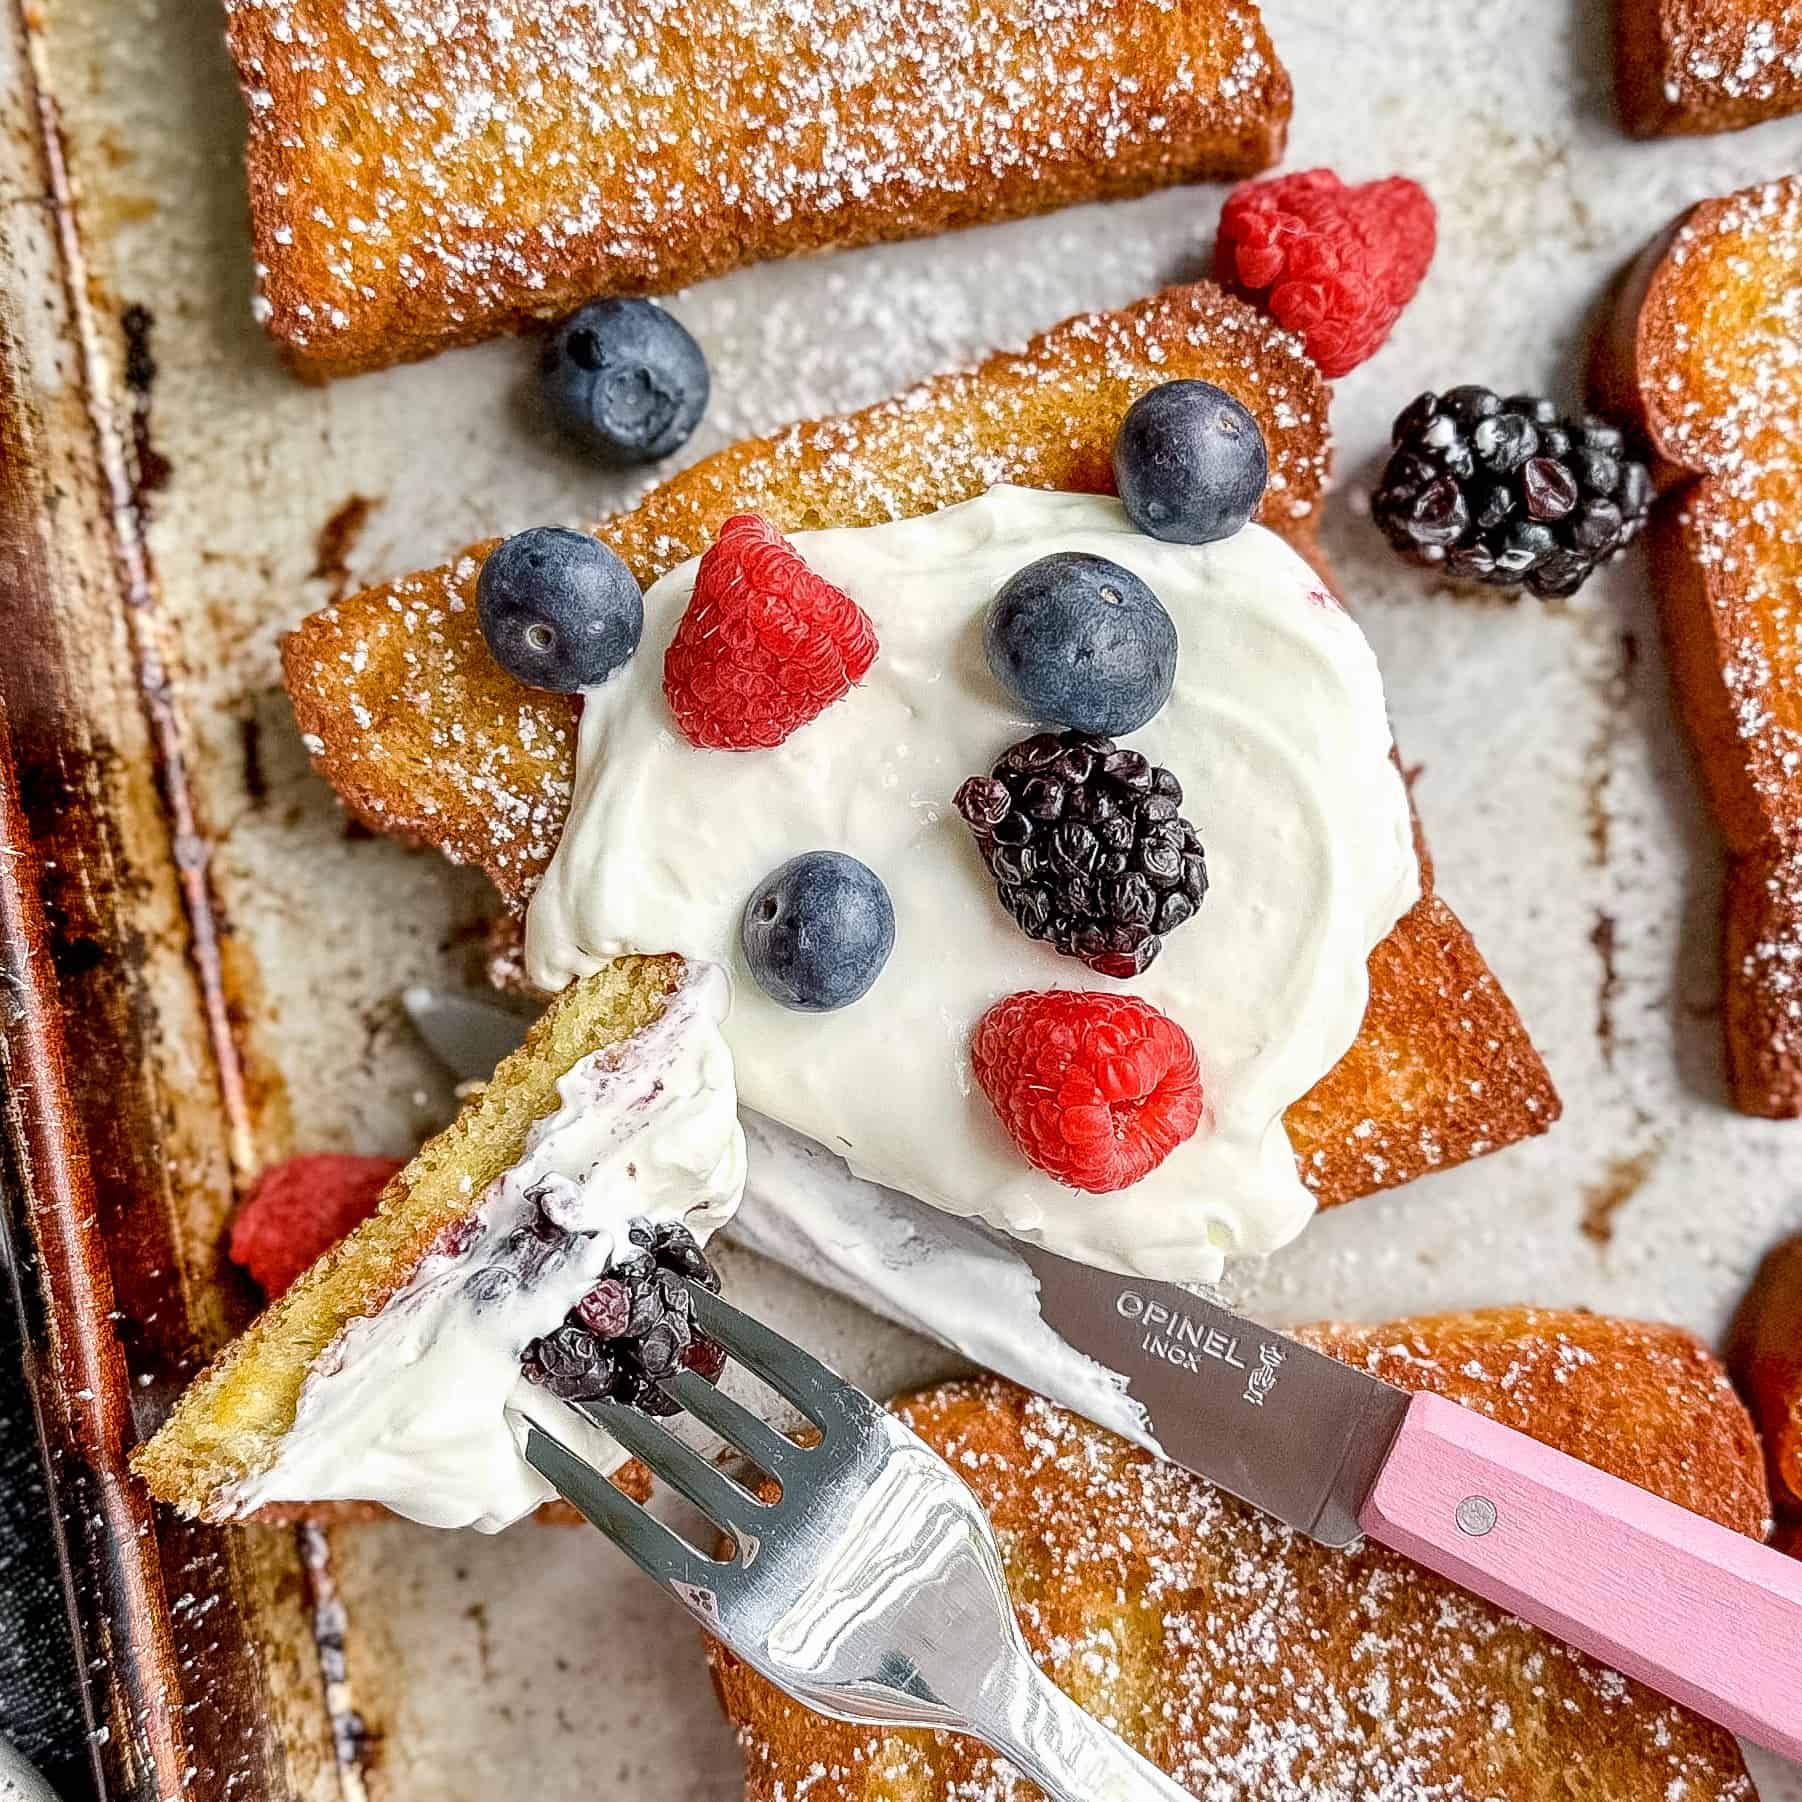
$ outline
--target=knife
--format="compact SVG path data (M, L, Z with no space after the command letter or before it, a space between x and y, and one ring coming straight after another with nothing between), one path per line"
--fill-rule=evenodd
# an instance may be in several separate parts
M490 999L424 984L412 984L402 991L402 1005L420 1039L459 1082L487 1081L500 1061L520 1046L535 1014Z
M1039 1278L1041 1315L1055 1332L1123 1378L1167 1457L1324 1544L1343 1547L1365 1535L1754 1742L1802 1760L1802 1563L1439 1396L1407 1392L1175 1285L1111 1275L1022 1243L1016 1248Z
M1118 1375L1166 1457L1331 1548L1370 1537L1753 1741L1802 1761L1802 1564L1438 1396L1409 1393L1176 1285L1100 1272L1021 1241L1006 1241L1037 1277L1042 1320L1068 1343ZM461 1080L483 1079L524 1034L523 1016L482 997L418 986L402 1000L422 1039Z

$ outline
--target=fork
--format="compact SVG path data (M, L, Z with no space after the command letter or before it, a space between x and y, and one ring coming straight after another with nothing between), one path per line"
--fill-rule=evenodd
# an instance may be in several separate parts
M972 1735L1015 1765L1056 1802L1190 1802L1186 1792L1062 1693L1033 1662L1012 1612L996 1540L977 1498L944 1460L894 1416L773 1330L690 1281L694 1323L819 1430L818 1444L802 1446L693 1372L682 1371L660 1385L668 1397L780 1486L780 1498L766 1502L646 1413L611 1402L561 1403L600 1427L724 1532L733 1549L710 1556L618 1491L534 1413L521 1416L524 1454L531 1465L735 1654L783 1691L819 1713L857 1724L950 1729Z

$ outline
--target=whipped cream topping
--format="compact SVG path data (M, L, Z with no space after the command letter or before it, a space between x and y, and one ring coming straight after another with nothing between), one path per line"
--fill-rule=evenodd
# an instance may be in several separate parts
M893 1189L858 1179L816 1141L749 1111L744 1118L750 1165L744 1204L732 1223L731 1239L889 1320L951 1347L975 1364L1042 1394L1162 1457L1146 1411L1128 1391L1128 1378L1075 1348L1040 1317L1037 1275L1003 1238L971 1219L954 1218Z
M850 593L875 621L881 652L863 684L772 751L728 753L695 749L674 729L660 687L662 656L692 593L696 563L683 564L648 591L641 653L609 685L585 695L572 814L527 918L529 975L552 991L621 952L675 952L732 969L735 1001L727 1025L744 1103L840 1153L856 1174L1106 1268L1184 1280L1215 1281L1227 1254L1268 1251L1292 1239L1312 1213L1281 1118L1352 1044L1367 1001L1366 957L1418 895L1418 869L1375 660L1360 632L1291 549L1261 527L1200 548L1143 537L1112 498L1000 487L951 510L874 527L793 534L809 566ZM1000 906L971 834L950 805L959 783L1035 728L993 679L982 652L982 620L996 589L1027 562L1055 551L1089 551L1118 561L1146 581L1173 615L1182 648L1167 706L1129 742L1178 774L1207 855L1211 888L1200 910L1129 989L1172 1015L1196 1043L1206 1102L1201 1128L1142 1181L1105 1196L1074 1192L1026 1163L974 1081L967 1048L974 1024L992 1003L1015 989L1122 987L1022 935ZM895 953L865 999L834 1014L793 1014L766 997L743 966L738 927L744 897L763 875L797 852L843 850L869 864L889 887L898 923Z
M548 1427L606 1472L624 1462L616 1445L522 1378L520 1358L528 1341L551 1330L626 1248L630 1223L681 1221L702 1241L733 1215L743 1191L746 1162L730 1054L719 1030L730 998L721 970L695 964L659 1019L629 1042L588 1054L558 1081L559 1107L531 1128L522 1158L481 1195L455 1249L431 1255L379 1313L351 1322L316 1361L302 1389L295 1423L272 1466L239 1486L232 1504L244 1514L271 1502L369 1500L426 1525L498 1530L551 1498L553 1491L523 1460L509 1416L542 1410Z

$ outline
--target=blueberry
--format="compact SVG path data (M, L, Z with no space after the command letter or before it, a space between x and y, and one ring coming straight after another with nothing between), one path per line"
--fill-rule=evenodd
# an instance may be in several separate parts
M483 562L477 586L477 609L481 631L496 662L519 681L537 688L565 693L598 686L628 661L637 649L643 626L643 599L632 573L618 556L585 533L541 526L506 539Z
M564 321L546 344L540 361L547 407L563 429L611 463L636 463L656 460L678 449L691 435L707 405L711 385L706 362L696 341L672 315L646 299L612 299L590 303Z
M878 978L895 942L895 919L890 897L879 877L859 860L835 851L814 851L792 858L759 883L747 901L741 921L741 936L749 968L762 989L781 1005L798 1011L821 1012L843 1007L861 998Z
M1228 537L1246 525L1264 492L1268 474L1267 452L1259 426L1249 411L1221 388L1203 381L1182 379L1153 388L1130 406L1115 441L1113 460L1118 493L1134 526L1154 538L1199 545Z
M1135 731L1160 710L1171 692L1178 650L1176 627L1155 593L1133 573L1099 555L1062 551L1042 558L1016 573L1000 589L988 611L985 629L986 657L997 680L1032 718L1104 736ZM1047 783L1047 792L1061 802L1062 790Z

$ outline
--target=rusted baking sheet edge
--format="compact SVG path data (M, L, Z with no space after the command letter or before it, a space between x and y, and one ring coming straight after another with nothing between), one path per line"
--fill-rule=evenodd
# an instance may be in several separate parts
M0 300L0 740L0 1049L5 1079L0 1144L7 1235L56 1537L70 1595L98 1781L119 1802L266 1802L339 1789L313 1760L294 1765L296 1702L306 1697L325 1734L316 1651L282 1661L263 1630L272 1616L293 1620L306 1604L306 1575L294 1540L218 1533L156 1510L125 1469L139 1413L152 1422L191 1369L198 1346L181 1271L178 1206L192 1142L170 1136L181 1108L220 1127L230 1112L205 1023L186 1037L185 1076L166 1071L169 992L195 981L193 895L173 831L181 770L171 770L134 610L150 603L107 445L110 424L53 110L22 11L0 0L8 197L0 228L7 279Z
M86 1141L71 1091L47 928L38 891L40 863L26 823L9 733L0 718L0 1005L3 1009L6 1232L51 1510L49 1521L72 1605L85 1679L84 1699L99 1781L109 1794L178 1795L185 1762L174 1734L162 1677L175 1661L146 1504L125 1478L119 1401L125 1386L122 1355L107 1323L113 1297L104 1252L98 1245ZM9 580L6 597L15 616L20 593ZM0 517L10 551L12 520Z

